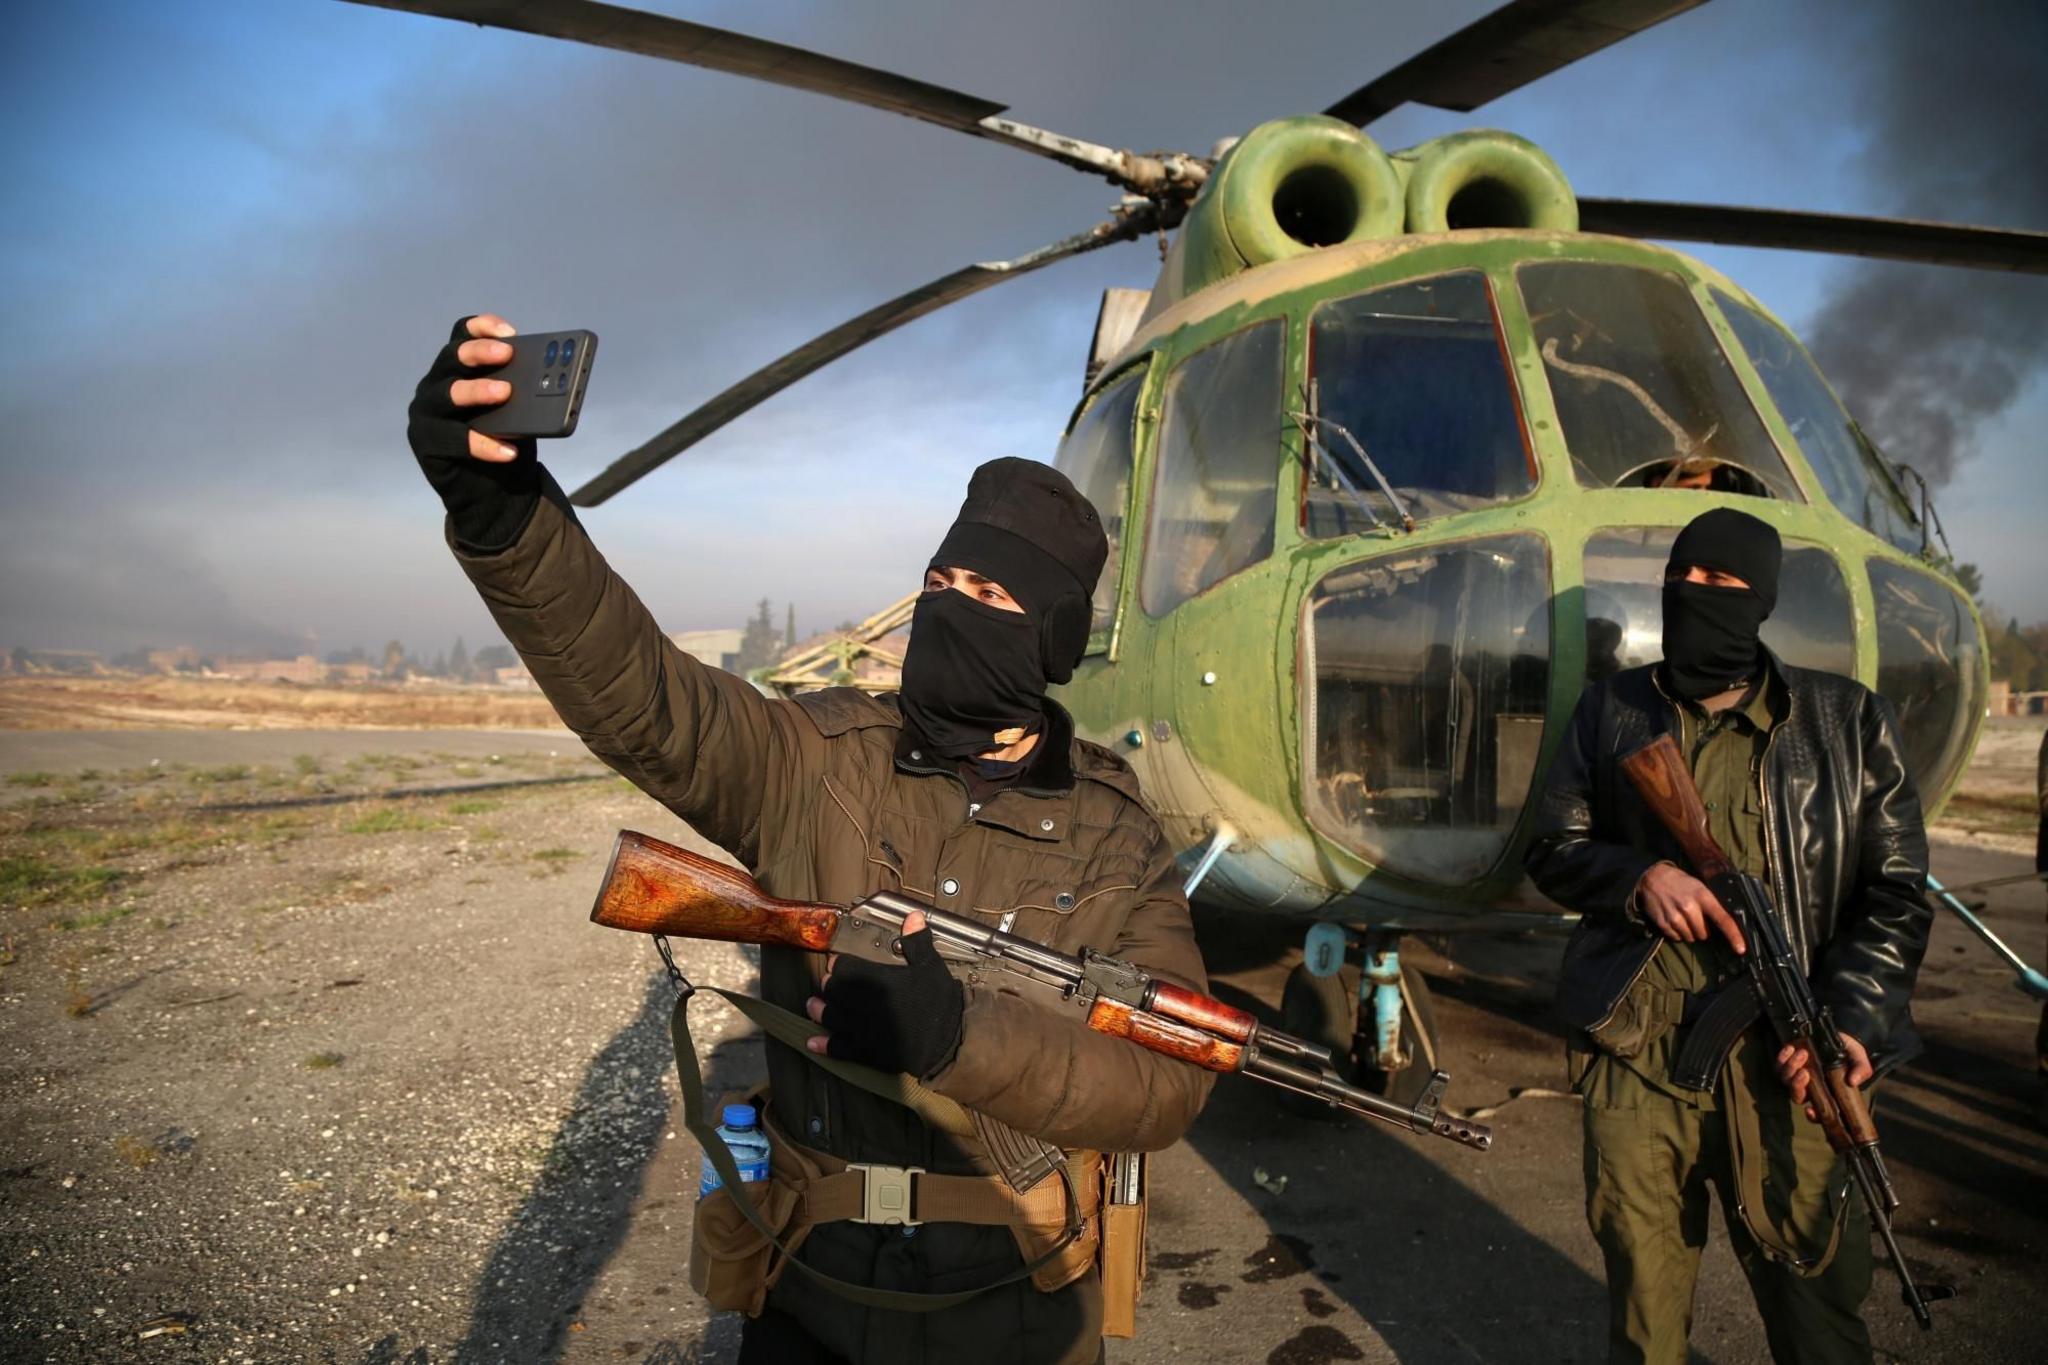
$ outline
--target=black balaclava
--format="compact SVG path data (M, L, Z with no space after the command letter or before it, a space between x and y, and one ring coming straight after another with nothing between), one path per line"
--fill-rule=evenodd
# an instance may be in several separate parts
M1756 677L1761 661L1760 628L1776 605L1783 548L1777 530L1761 520L1731 508L1715 508L1694 519L1676 536L1668 563L1663 596L1663 650L1666 681L1680 697L1698 701L1747 683ZM1738 576L1751 586L1741 589L1683 582L1682 575L1691 567L1709 568Z
M1107 539L1095 510L1062 473L1038 462L1007 458L988 462L974 472L961 511L929 563L975 572L1000 584L1024 610L1005 612L953 590L924 594L915 607L903 671L900 701L906 720L922 742L943 757L964 758L1007 746L1043 724L1046 686L1067 681L1087 644L1093 590L1107 556Z

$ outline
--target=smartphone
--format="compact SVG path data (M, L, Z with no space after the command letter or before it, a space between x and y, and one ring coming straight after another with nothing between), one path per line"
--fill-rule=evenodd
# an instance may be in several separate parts
M566 437L574 433L599 338L587 329L522 335L507 339L515 351L511 361L479 376L507 380L513 391L505 402L469 420L471 429L498 439Z

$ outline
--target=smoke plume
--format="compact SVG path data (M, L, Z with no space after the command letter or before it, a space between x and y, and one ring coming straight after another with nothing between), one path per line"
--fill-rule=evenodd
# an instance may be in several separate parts
M1865 72L1860 108L1844 111L1871 129L1865 167L1874 183L1891 186L1889 210L1904 216L2035 230L2048 228L2048 9L2040 0L1965 0L1944 4L1896 0L1882 7L1848 6L1834 18L1845 33L1871 22L1868 51L1850 47L1842 56ZM1947 480L1966 457L1978 426L2004 411L2048 362L2048 279L2011 273L1870 262L1848 267L1807 331L1813 351L1853 414L1891 458L1912 465L1932 481Z

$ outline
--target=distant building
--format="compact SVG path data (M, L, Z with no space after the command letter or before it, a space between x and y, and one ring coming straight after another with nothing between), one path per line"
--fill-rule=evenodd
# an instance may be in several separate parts
M17 671L26 674L50 674L72 676L105 676L109 670L98 651L69 649L24 649L13 651L13 661Z
M529 670L522 663L507 667L501 667L491 671L496 685L523 690L533 690L538 687Z
M212 676L261 681L275 680L312 685L326 680L328 667L316 655L302 654L293 659L215 659Z
M145 656L150 669L156 672L167 673L197 669L200 657L199 652L193 646L180 646L172 648L148 650Z
M338 664L329 664L326 668L325 680L330 683L357 685L367 684L377 677L377 669L366 660L356 660Z
M743 629L717 629L671 633L668 638L681 650L703 663L729 671L736 671L745 633Z

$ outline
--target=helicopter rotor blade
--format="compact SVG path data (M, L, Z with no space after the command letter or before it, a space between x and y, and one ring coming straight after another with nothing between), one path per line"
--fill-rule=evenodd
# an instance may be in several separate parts
M860 346L943 307L991 287L1055 263L1168 226L1152 203L1138 200L1113 219L1015 259L974 264L935 279L847 321L739 381L612 464L572 492L571 502L580 507L596 506L763 401Z
M1469 112L1578 60L1706 2L1702 0L1512 0L1342 98L1323 112L1362 127L1409 102L1455 112Z
M2039 274L2048 273L2048 232L1985 227L1932 221L1721 205L1618 199L1580 198L1580 230L1622 236L1824 252L1900 261Z
M1007 106L908 77L786 45L680 19L589 0L349 0L357 4L478 24L669 60L853 102L1005 144L1104 177L1134 193L1192 198L1210 167L1205 159L1177 153L1139 154L1073 138L1000 117Z

